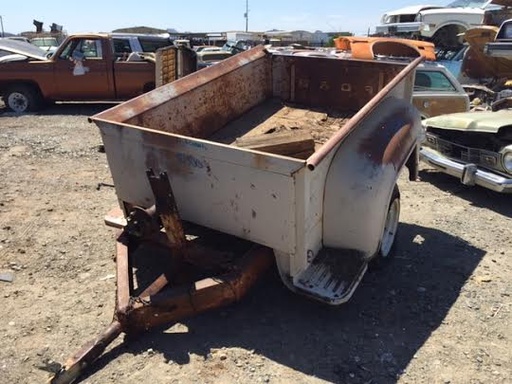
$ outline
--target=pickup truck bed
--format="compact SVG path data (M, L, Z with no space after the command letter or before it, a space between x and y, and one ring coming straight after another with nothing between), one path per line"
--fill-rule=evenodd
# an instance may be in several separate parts
M321 144L325 143L333 134L346 124L354 114L353 112L339 112L326 110L321 108L313 109L299 105L284 103L278 99L271 99L261 103L248 112L242 117L235 120L218 131L208 139L210 140L226 144L235 144L236 139L243 137L248 137L286 131L292 131L296 132L303 131L309 132L313 137L318 148Z
M365 273L370 260L378 255L384 258L391 252L399 220L400 198L396 182L403 165L417 171L417 152L421 130L419 112L410 104L415 70L422 58L409 62L364 61L272 54L262 47L256 47L208 68L201 70L91 117L100 130L118 198L126 220L106 218L107 224L123 228L116 243L117 289L116 310L112 324L97 338L72 357L58 374L52 383L68 383L95 359L121 332L134 333L238 300L275 259L282 281L293 291L332 305L348 301ZM314 137L317 146L305 157L241 147L237 139L262 136L279 130L306 131ZM197 246L197 235L187 238L182 221L221 232L253 243L245 254L226 258L226 253ZM133 267L137 260L154 253L149 244L164 249L157 278L140 292L134 290Z
M147 179L148 170L168 174L179 213L183 220L245 239L273 249L282 278L288 287L332 304L340 304L349 298L366 269L367 262L379 252L390 205L397 195L394 191L398 174L416 149L421 128L418 112L410 103L414 79L414 69L422 59L409 62L308 57L283 54L271 54L261 47L257 47L131 100L92 117L100 129L120 205L126 217L135 207L150 208L156 200ZM310 156L291 156L238 147L235 141L241 137L256 136L279 130L308 131L314 139L315 147ZM347 260L352 276L335 276L330 258ZM338 282L324 290L321 276L332 276ZM329 272L317 275L312 269ZM320 268L311 261L318 260ZM304 281L318 281L304 285Z

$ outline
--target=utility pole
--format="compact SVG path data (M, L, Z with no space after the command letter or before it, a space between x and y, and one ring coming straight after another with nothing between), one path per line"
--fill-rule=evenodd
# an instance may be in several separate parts
M246 0L246 11L244 15L244 16L246 20L246 24L245 31L248 32L248 19L249 11L248 4L248 0Z
M0 21L2 36L1 36L2 38L5 37L3 22L3 19L1 15L0 16Z

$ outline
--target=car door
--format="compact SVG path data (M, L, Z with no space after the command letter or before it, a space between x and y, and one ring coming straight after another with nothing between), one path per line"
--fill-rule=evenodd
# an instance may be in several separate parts
M115 98L115 92L113 84L112 65L107 59L110 55L106 54L103 39L92 37L83 38L78 37L69 41L59 56L55 58L55 74L56 88L58 92L57 99L62 100L108 100Z
M114 64L114 71L116 87L116 93L117 99L128 99L139 95L154 88L155 86L155 63L145 60L139 54L135 60L117 61Z
M435 68L417 68L416 73L412 100L414 106L419 110L422 118L426 118L444 114L459 112L465 112L469 110L469 97L454 77L441 67Z

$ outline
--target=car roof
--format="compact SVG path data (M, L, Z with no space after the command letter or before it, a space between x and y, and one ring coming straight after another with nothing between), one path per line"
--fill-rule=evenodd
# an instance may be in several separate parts
M417 69L436 70L442 70L440 71L446 70L446 67L436 62L423 62L418 65Z
M160 35L152 34L129 33L128 33L113 33L110 35L114 38L141 38L159 40L170 40L170 36L164 34Z

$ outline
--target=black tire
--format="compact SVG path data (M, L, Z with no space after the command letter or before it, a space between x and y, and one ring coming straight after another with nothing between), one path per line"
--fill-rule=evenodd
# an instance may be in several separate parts
M7 107L14 112L19 113L31 112L36 111L40 108L42 103L42 99L39 90L32 86L23 84L10 87L4 95L4 102Z
M143 93L146 93L150 91L155 89L155 83L148 83L144 85L143 89Z
M456 25L448 25L438 30L432 38L432 41L437 49L445 49L452 50L459 49L463 46L460 38L458 34L464 31Z
M380 267L388 263L392 256L394 251L399 222L400 210L400 194L398 185L395 184L388 206L387 215L382 237L379 244L379 249L372 261L373 266Z

